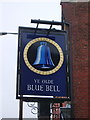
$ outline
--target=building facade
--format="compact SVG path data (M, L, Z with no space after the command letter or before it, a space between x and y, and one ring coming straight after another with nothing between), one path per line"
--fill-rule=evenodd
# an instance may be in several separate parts
M63 21L69 23L69 27L68 29L69 35L70 51L70 55L71 73L72 78L71 81L71 86L72 100L71 98L72 106L72 117L75 118L88 118L89 116L89 100L90 96L89 91L89 65L88 67L89 59L89 38L90 36L89 29L90 31L89 27L90 23L89 25L90 8L90 4L89 0L81 0L83 1L77 0L62 0L61 4L62 8L62 13Z

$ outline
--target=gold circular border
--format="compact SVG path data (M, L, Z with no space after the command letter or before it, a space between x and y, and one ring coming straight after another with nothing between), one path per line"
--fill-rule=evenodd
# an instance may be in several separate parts
M64 57L63 52L61 48L57 43L50 39L42 37L34 39L27 44L24 49L24 54L23 55L25 63L30 70L38 74L43 75L49 75L54 73L60 69L63 63L64 59ZM46 41L52 44L58 49L60 56L60 60L57 66L53 69L49 71L43 71L35 69L29 62L27 57L27 53L30 46L35 43L39 41Z

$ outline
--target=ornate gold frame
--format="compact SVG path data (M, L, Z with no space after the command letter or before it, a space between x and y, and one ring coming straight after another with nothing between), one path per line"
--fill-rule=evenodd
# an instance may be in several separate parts
M42 37L38 37L40 38L36 38L32 40L26 45L24 49L23 56L25 63L30 70L38 74L43 75L49 75L54 73L60 69L63 63L64 59L63 51L62 50L60 46L54 41L48 38ZM57 66L53 69L48 71L44 71L38 70L31 65L28 60L27 55L28 50L31 45L39 41L46 41L54 45L57 49L60 55L60 60Z

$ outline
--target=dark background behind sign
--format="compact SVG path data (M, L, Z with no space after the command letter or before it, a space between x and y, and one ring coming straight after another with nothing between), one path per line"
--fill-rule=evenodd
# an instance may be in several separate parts
M21 54L21 63L20 65L21 69L20 76L19 93L21 95L33 95L50 96L57 96L66 97L67 95L67 75L66 77L67 73L66 68L67 68L66 53L66 34L63 32L58 34L48 35L48 36L45 34L38 34L34 35L34 33L30 33L29 31L25 32L27 31L22 31L21 33L20 31L19 38L19 42L20 40L19 44L21 44L20 50ZM28 68L25 63L23 57L23 53L24 49L28 42L29 42L33 39L37 38L40 37L44 37L54 40L62 49L64 56L64 60L63 64L59 70L53 74L47 75L40 75L35 73ZM37 91L27 90L27 85L43 85L43 91ZM58 86L58 88L60 91L61 92L53 91L46 91L45 86L48 85ZM45 83L42 82L44 80L53 80L53 84ZM40 82L41 83L35 83L34 79L35 81L37 78ZM31 55L32 57L34 53L32 51Z
M30 60L30 62L32 66L37 56L37 48L38 48L40 44L40 40L39 42L37 42L30 47L28 51L28 56L27 54L28 58L29 62ZM47 46L49 46L52 60L54 62L55 68L57 66L59 61L60 57L59 53L55 46L51 44L48 42L47 41ZM30 54L33 53L33 55ZM36 35L36 37L37 37L37 36ZM51 69L52 69L52 68L51 67ZM50 70L50 69L49 68L49 70ZM42 71L43 71L43 70L42 69Z

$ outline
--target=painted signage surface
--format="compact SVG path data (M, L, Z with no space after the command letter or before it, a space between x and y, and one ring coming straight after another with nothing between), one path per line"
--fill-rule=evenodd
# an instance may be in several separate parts
M37 33L35 34L32 29L28 29L21 27L19 29L19 43L18 62L18 72L19 90L19 95L31 95L50 96L57 96L66 97L67 95L67 75L66 77L67 71L67 61L66 57L67 45L67 40L66 33L64 32L58 32L58 34L56 34L57 32L50 33L48 36L43 32Z

